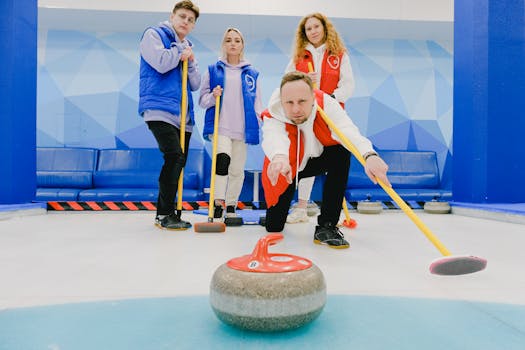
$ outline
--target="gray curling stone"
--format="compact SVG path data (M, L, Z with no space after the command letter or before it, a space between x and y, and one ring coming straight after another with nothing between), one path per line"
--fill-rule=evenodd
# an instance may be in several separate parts
M232 259L218 268L213 275L210 287L210 304L217 317L226 324L247 330L261 332L275 332L298 328L312 321L319 316L326 302L326 286L324 277L320 269L308 259L288 254L268 254L268 247L275 244L283 239L283 235L279 233L273 233L261 238L258 242L252 254Z
M446 214L450 213L451 209L451 207L448 202L432 201L428 202L425 202L423 209L424 209L424 212L434 214Z
M357 211L362 214L378 214L382 212L383 211L383 207L381 202L377 201L359 201L357 205Z

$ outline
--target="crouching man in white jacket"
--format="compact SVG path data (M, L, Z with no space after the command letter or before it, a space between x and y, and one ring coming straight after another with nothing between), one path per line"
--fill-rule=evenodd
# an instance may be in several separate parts
M339 220L350 163L350 153L341 143L334 131L330 129L317 112L318 105L322 108L338 128L356 147L366 160L365 172L375 184L377 178L390 186L387 174L388 167L374 150L370 141L362 135L337 101L319 90L314 90L312 81L306 74L299 72L289 72L282 79L280 88L273 93L267 110L262 113L263 121L262 131L263 137L262 147L265 154L262 179L267 207L266 220L266 231L271 232L279 232L283 230L292 198L294 194L297 181L302 178L323 174L327 175L323 191L321 209L314 235L314 243L327 245L332 248L348 248L349 244L336 226Z

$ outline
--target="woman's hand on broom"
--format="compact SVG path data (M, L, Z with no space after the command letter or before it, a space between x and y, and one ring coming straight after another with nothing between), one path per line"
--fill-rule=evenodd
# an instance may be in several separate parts
M223 90L220 85L217 85L212 91L213 97L216 98L217 96L221 96L222 94L222 90Z

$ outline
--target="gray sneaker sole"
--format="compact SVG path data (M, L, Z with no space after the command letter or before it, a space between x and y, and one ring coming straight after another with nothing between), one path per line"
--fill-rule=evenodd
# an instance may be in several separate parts
M325 245L329 247L329 248L336 249L347 249L351 246L349 244L337 245L332 245L328 243L324 242L314 238L313 242L316 244L321 245Z
M189 230L187 229L191 228L191 224L190 226L185 226L178 228L171 228L165 227L158 223L155 223L154 225L159 228L164 230L175 231L180 231Z

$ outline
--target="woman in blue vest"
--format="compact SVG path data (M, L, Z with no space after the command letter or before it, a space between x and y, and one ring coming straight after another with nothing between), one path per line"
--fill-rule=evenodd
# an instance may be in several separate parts
M201 107L206 109L203 137L211 141L213 134L216 96L221 96L218 132L218 140L216 164L215 197L215 207L214 218L221 218L226 206L226 216L230 218L236 217L235 210L244 180L244 167L246 162L247 144L259 144L259 124L262 107L258 77L259 73L243 56L245 42L242 34L237 28L228 28L224 34L222 42L222 55L216 63L209 66L207 71L203 75L199 103Z
M181 219L179 214L175 213L175 200L177 193L179 177L186 162L186 156L182 149L180 142L180 119L182 88L182 62L188 59L188 91L194 91L199 88L201 77L192 49L192 43L185 38L194 28L196 20L199 16L199 9L190 0L182 0L175 5L169 21L162 22L159 26L146 29L140 43L141 60L140 64L139 113L143 118L156 140L164 158L164 163L159 176L159 191L155 224L160 228L174 230L185 230L191 227L190 223ZM185 150L188 150L190 137L194 123L192 95L188 92L188 119L185 131Z

